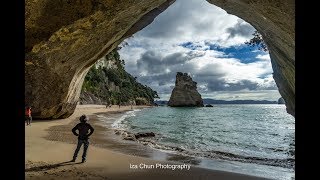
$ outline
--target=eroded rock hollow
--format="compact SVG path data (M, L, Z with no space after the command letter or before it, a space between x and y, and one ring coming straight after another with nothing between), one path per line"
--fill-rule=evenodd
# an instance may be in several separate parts
M79 98L81 88L85 75L94 62L111 51L126 38L150 24L154 18L172 4L175 0L130 0L126 1L106 0L88 0L76 1L64 0L60 1L46 0L33 1L26 0L25 15L25 97L26 104L33 106L33 117L38 119L65 118L73 113ZM271 0L263 1L253 0L249 1L245 0L232 1L228 0L209 0L207 1L218 6L250 23L262 34L270 52L274 73L274 77L280 92L286 103L288 113L295 115L295 28L295 5L293 0Z

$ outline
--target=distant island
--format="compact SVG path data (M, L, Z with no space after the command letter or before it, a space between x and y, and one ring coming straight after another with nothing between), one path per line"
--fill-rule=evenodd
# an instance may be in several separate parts
M204 100L203 98L203 103L206 104L278 104L278 102L276 101L260 100L219 100L207 98L205 98ZM164 100L156 100L155 103L159 105L167 105L168 101Z

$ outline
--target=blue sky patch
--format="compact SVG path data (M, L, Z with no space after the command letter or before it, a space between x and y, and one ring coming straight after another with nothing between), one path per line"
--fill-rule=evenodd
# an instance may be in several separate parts
M214 44L210 44L210 50L215 50L224 52L226 56L230 58L234 58L239 59L241 63L247 64L261 60L257 58L256 58L259 54L262 55L263 55L266 53L259 50L257 49L259 48L254 48L250 47L245 44L238 46L231 46L227 48L224 48L218 45Z
M257 58L256 58L260 53L260 55L264 55L267 53L259 50L255 46L254 48L250 47L245 44L238 46L231 46L227 48L222 47L216 44L212 44L206 43L207 47L208 46L210 47L206 50L214 50L222 52L229 58L234 58L239 59L241 63L247 64L261 60ZM203 48L202 46L195 44L191 42L185 42L178 45L192 50L193 50L199 49L200 47L203 51L202 47Z

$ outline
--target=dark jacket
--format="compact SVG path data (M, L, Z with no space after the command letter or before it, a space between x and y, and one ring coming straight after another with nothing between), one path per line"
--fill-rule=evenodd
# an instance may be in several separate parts
M79 141L80 140L88 140L89 136L94 132L94 129L90 124L86 123L78 123L72 130L73 134L77 136L78 136ZM79 134L75 131L78 130L79 132ZM88 135L88 131L90 130L90 132Z

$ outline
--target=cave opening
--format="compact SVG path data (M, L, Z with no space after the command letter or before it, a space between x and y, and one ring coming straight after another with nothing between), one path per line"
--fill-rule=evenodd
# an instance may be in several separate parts
M75 2L74 6L64 2L58 6L52 2L47 2L38 7L37 2L26 2L26 41L25 76L26 80L25 103L34 107L35 118L40 119L52 118L52 119L69 117L73 112L79 99L82 84L86 74L91 66L99 59L113 50L124 40L142 29L153 21L155 17L173 4L173 0L131 4L126 2L116 3L96 4L86 1L86 9L83 2ZM287 107L287 111L294 116L295 102L295 91L294 22L294 2L289 0L275 3L271 2L249 2L245 1L227 2L216 0L208 0L207 2L214 4L230 13L242 18L253 26L259 31L268 47L272 63L273 75L281 95L284 99ZM208 31L202 27L203 20L200 14L192 14L198 18L198 31ZM186 47L197 46L186 41L181 45ZM117 12L112 14L109 6L114 6ZM72 7L72 13L54 13L58 12L65 12ZM245 25L241 22L238 22L239 26ZM216 49L221 47L211 47ZM244 80L243 84L248 83ZM59 22L63 19L63 23Z
M138 133L148 130L164 136L164 140L159 140L156 149L176 147L184 155L164 155L158 160L167 160L174 159L181 162L187 159L202 167L209 168L215 167L215 162L208 160L200 160L196 158L199 154L207 158L213 156L227 160L234 156L237 162L246 163L250 161L262 165L278 166L282 168L288 168L283 173L268 167L260 167L255 170L251 170L244 168L246 173L250 172L253 176L259 171L265 171L271 174L264 177L281 178L293 177L294 155L294 118L286 113L284 105L278 105L278 100L281 96L273 77L273 69L269 53L256 47L250 47L244 43L251 39L256 29L242 19L228 14L223 10L205 1L187 1L178 0L156 18L152 23L127 39L108 55L99 60L92 68L96 69L107 67L105 72L110 75L110 70L122 68L128 72L135 80L157 91L160 98L156 103L163 103L163 106L154 110L146 110L144 115L137 113L137 118L128 118L120 125L125 127L130 132ZM202 108L198 109L170 108L166 106L175 85L177 71L188 73L197 84L197 89L208 104L213 103L213 110ZM127 96L128 90L118 90L120 96ZM283 154L270 151L274 147L283 150ZM113 89L122 88L119 82L112 84ZM199 121L196 126L198 129L196 134L194 121ZM117 97L111 104L118 104ZM194 138L192 143L184 140ZM232 101L231 105L226 105L226 101ZM287 126L288 130L283 130L281 126ZM257 142L252 135L257 134ZM116 56L117 61L110 63ZM259 159L268 159L268 163ZM117 78L110 76L108 80ZM285 123L278 120L285 119ZM175 141L174 146L170 141ZM259 123L264 120L267 123ZM274 141L268 141L272 137ZM190 154L196 157L190 158ZM274 121L278 121L276 126Z
M263 2L242 0L236 1L215 0L199 1L193 0L194 5L181 0L153 1L109 1L105 3L93 3L89 1L61 2L48 1L39 6L36 2L26 2L26 57L25 61L26 73L26 104L33 106L34 119L63 119L71 116L79 102L82 84L91 90L93 87L85 82L87 73L91 71L91 67L99 66L100 59L111 55L119 60L120 66L133 75L129 79L136 80L152 88L161 87L159 95L161 99L173 89L175 73L179 71L191 73L192 77L198 84L199 91L209 97L229 98L238 99L245 97L254 90L279 92L285 101L288 114L295 115L295 104L294 1L267 1ZM245 162L253 161L261 165L270 165L270 172L277 173L271 170L275 166L289 169L280 177L291 177L294 170L294 120L291 116L286 119L281 118L266 125L260 123L269 120L269 116L278 115L276 110L271 108L266 111L250 110L246 108L240 110L246 118L257 112L265 113L258 120L254 118L247 122L231 120L227 122L218 121L236 114L232 111L222 110L216 124L224 132L218 136L209 133L216 132L216 127L200 121L194 122L201 114L193 109L185 113L176 108L166 109L168 117L172 117L172 113L181 113L175 121L160 120L155 118L157 108L151 108L149 119L152 127L156 127L152 120L157 120L159 126L178 121L178 126L163 128L168 133L181 133L182 141L192 137L190 142L200 146L199 139L207 139L206 143L227 142L224 135L229 133L227 147L233 151L227 151L218 144L210 144L211 147L219 147L213 152L207 153L208 156L212 155L229 160L235 158ZM261 33L270 53L270 54L259 51L248 53L250 48L243 44L255 30ZM254 143L267 142L273 147L261 147L263 152L246 140L256 141ZM209 2L225 10L214 7L197 10L196 6ZM243 19L231 16L226 20L221 21L224 10ZM255 151L255 156L247 157L241 150ZM203 109L204 113L215 112L220 108ZM164 137L165 140L178 144L173 137ZM177 15L173 9L180 6L182 14ZM109 87L117 91L117 85L108 82ZM139 121L142 124L131 124L136 128L147 123ZM120 45L121 48L117 54L113 52ZM179 147L174 150L183 151L186 149ZM201 130L205 130L203 134L196 134ZM191 149L198 146L188 144ZM260 160L267 155L267 161ZM268 93L260 93L260 98ZM282 133L272 133L278 129ZM234 148L243 145L243 149ZM191 129L195 127L201 127L201 129ZM189 10L183 10L187 5ZM247 130L241 133L239 129ZM156 25L162 21L166 23ZM117 98L112 100L116 104ZM284 120L286 124L279 124ZM215 13L209 10L215 9ZM210 118L216 116L211 114Z
M143 84L148 86L157 91L161 100L168 101L170 95L174 86L176 73L180 71L191 74L191 76L197 83L198 89L204 98L211 98L221 100L246 100L269 101L277 102L281 96L278 91L278 88L273 78L273 72L269 53L256 46L250 47L244 43L253 38L253 33L257 32L255 28L243 20L233 15L227 14L224 10L205 1L196 1L196 0L185 2L179 0L174 3L165 11L155 18L153 22L146 27L125 40L113 51L108 55L98 60L92 68L98 69L104 67L110 70L103 71L110 75L112 67L110 60L118 59L118 64L122 64L123 68L137 80ZM118 97L113 93L109 91L108 99L103 100L99 102L99 97L95 103L104 104L116 104ZM109 77L111 89L120 93L118 79L115 84ZM84 86L88 89L88 82L85 80ZM79 99L93 99L86 97ZM116 65L113 69L121 67ZM113 96L111 101L109 96ZM124 95L127 91L122 92Z

